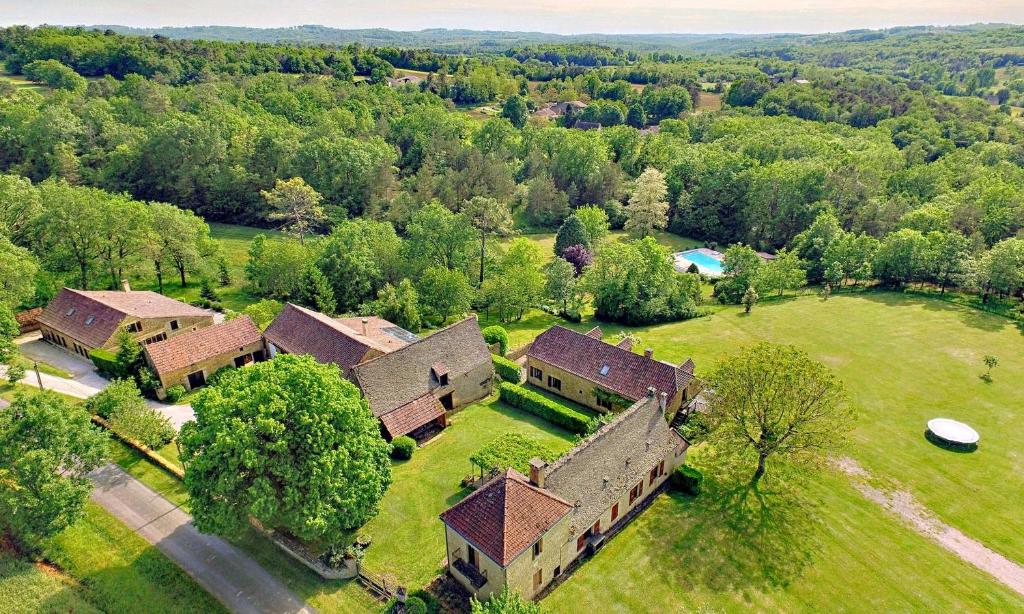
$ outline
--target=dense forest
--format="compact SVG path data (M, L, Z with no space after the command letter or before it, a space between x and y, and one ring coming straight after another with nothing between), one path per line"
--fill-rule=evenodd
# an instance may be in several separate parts
M400 304L403 278L420 279L419 292L441 296L454 287L477 304L518 316L543 292L542 259L522 245L487 252L487 236L556 229L583 222L591 236L622 227L641 238L660 228L723 249L739 243L774 253L795 254L812 284L877 279L894 285L917 281L1014 296L1024 284L1024 126L1019 119L1024 70L1019 28L910 29L751 41L730 55L631 50L590 43L528 42L493 53L447 54L428 49L192 40L129 36L101 30L13 27L0 31L0 52L7 71L45 86L25 89L0 80L0 186L0 222L8 249L52 276L49 282L101 287L115 284L124 267L156 266L185 277L218 260L202 220L275 228L300 221L282 203L306 203L302 229L315 240L253 244L251 280L254 295L290 299L304 292L315 306L331 285L330 311L352 311L375 299ZM593 261L588 287L600 315L637 322L693 316L701 294L689 281L676 281L644 242L602 250L585 232L577 242L592 253L567 257L578 275ZM616 288L646 308L632 311L596 295L611 258L630 259L657 279L657 297ZM529 275L534 294L508 305L503 279L521 280ZM579 102L563 115L542 117L535 112L557 102ZM746 254L731 252L726 269L736 274ZM719 294L737 301L750 280L744 282ZM429 305L435 316L459 312L457 305ZM258 269L289 262L288 275ZM508 272L484 287L486 270ZM392 81L401 73L418 76L410 85ZM26 291L17 301L26 304L43 299ZM139 240L123 246L115 238L127 235Z

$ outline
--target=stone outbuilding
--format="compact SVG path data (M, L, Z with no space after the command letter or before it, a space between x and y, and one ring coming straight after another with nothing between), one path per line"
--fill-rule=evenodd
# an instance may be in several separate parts
M480 600L500 592L506 586L526 599L537 599L550 584L576 566L583 555L600 549L609 537L620 530L657 493L674 469L684 462L688 443L670 426L665 416L667 395L653 390L549 466L539 459L532 459L529 479L511 469L499 475L440 515L445 527L448 572Z
M159 379L161 385L156 391L158 398L166 398L166 389L181 384L187 391L205 385L208 378L223 367L240 367L265 360L268 355L262 333L248 316L240 316L232 320L186 333L163 341L145 346L144 351L146 360Z
M601 412L620 410L643 398L651 387L668 394L667 411L671 415L696 395L701 386L694 375L695 364L690 359L678 366L654 359L652 350L647 350L642 354L633 353L630 340L625 339L616 346L603 341L601 328L595 327L585 334L560 326L554 326L536 337L526 353L527 380L530 384Z
M476 317L472 316L403 347L356 365L352 370L353 379L363 392L374 415L381 419L383 434L390 439L403 435L421 436L447 425L446 414L489 395L492 389L493 371L489 350L482 336Z
M63 288L37 318L44 340L88 359L91 351L96 349L113 350L117 348L117 332L124 329L146 346L181 334L213 325L213 313L150 291L133 291L125 281L122 291L87 291Z

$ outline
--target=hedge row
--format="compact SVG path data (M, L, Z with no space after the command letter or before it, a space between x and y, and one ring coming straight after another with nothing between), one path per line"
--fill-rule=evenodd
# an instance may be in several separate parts
M106 377L116 377L120 375L121 368L117 361L117 357L115 353L102 349L94 349L89 354L92 361L100 374Z
M504 381L518 384L521 379L521 367L516 363L504 357L492 354L491 357L496 374Z
M503 382L498 386L501 400L514 407L521 409L550 421L578 434L587 434L596 428L596 420L582 413L563 406L552 400L538 393L513 383Z

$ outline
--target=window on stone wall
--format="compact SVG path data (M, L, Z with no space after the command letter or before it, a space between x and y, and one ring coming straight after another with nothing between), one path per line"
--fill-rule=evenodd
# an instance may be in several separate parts
M557 378L553 377L549 375L548 378L548 386L557 390L561 390L561 380Z
M540 380L543 378L543 373L541 369L530 366L530 377Z

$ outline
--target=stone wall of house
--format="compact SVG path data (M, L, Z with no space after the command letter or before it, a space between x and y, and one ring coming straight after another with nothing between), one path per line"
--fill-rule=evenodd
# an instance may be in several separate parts
M199 316L156 318L150 318L142 319L129 317L122 321L120 328L124 328L137 321L142 323L142 330L132 335L141 343L145 343L162 333L169 338L176 335L206 327L214 323L212 315ZM117 349L117 335L116 333L104 344L103 349L114 351ZM177 328L172 330L171 323L177 321Z
M563 561L564 545L568 539L569 521L571 514L567 514L541 537L541 553L535 558L533 544L506 566L506 581L510 588L520 594L523 598L532 599L546 587L555 577L563 572L571 560ZM535 585L534 580L538 570L542 578L539 585Z
M187 391L191 389L188 381L188 375L201 370L204 374L204 378L208 378L220 369L226 366L233 365L236 357L258 353L262 353L262 360L267 358L265 343L261 340L244 346L241 350L233 347L230 352L224 353L174 371L159 374L161 383L161 387L156 390L157 397L163 400L166 396L166 389L178 384L183 385ZM147 353L147 362L153 367Z
M457 532L445 524L447 551L448 569L453 577L480 600L485 600L493 594L499 593L505 585L505 571L499 564L477 549L479 563L477 568L487 577L487 582L479 589L473 586L469 579L459 571L455 564L456 559L460 559L468 563L469 559L469 543Z
M454 408L458 409L486 397L491 394L493 386L493 365L489 359L464 374L450 374L449 385L444 388L435 390L435 394L438 398L451 392Z
M615 503L609 506L602 514L600 518L600 532L604 533L625 519L631 510L640 505L656 493L658 488L668 479L674 469L683 463L685 459L685 444L681 444L676 449L668 452L662 460L665 462L664 471L654 479L653 484L650 478L650 470L655 467L648 467L644 474L642 494L630 504L629 499L629 492L633 485L626 489ZM586 551L586 545L581 549L577 547L579 534L570 534L562 545L561 558L563 569L572 563L575 559ZM617 503L618 508L615 520L612 520L612 510Z

